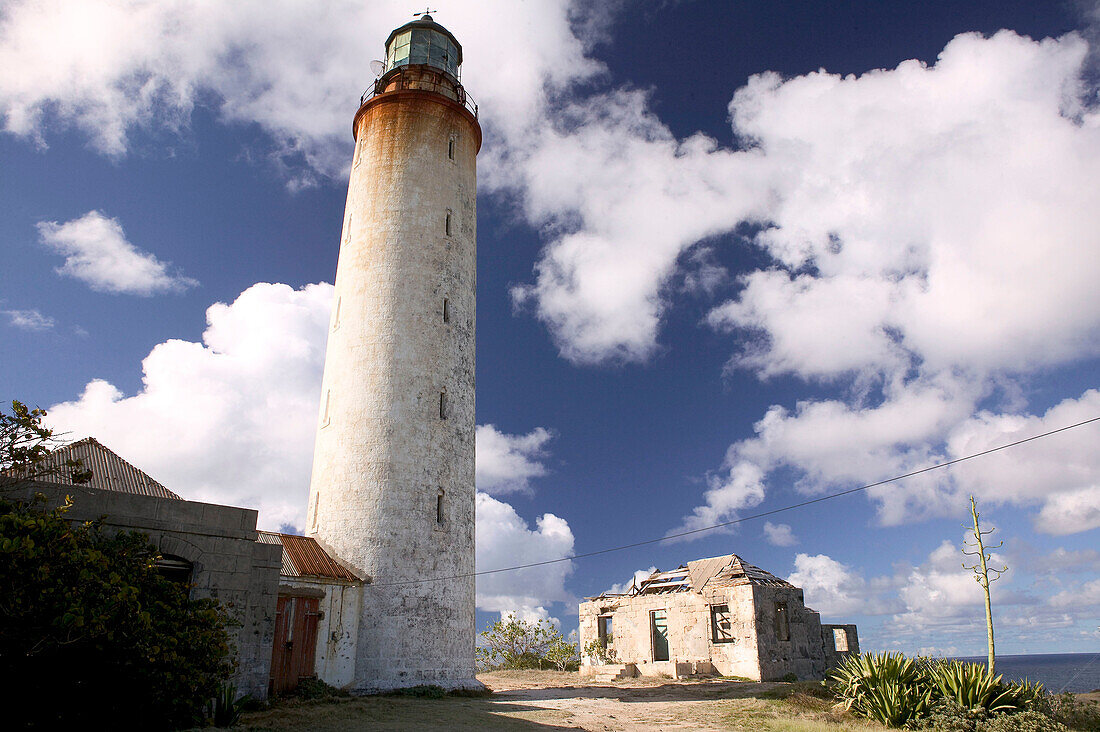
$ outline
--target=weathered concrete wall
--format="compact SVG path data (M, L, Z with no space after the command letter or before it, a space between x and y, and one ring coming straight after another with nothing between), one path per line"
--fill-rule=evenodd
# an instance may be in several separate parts
M860 654L858 635L856 625L852 624L821 624L822 642L825 653L826 668L833 668L839 665L846 657ZM837 639L842 641L846 648L837 648Z
M348 688L354 681L355 662L361 611L362 584L348 584L314 578L298 578L282 577L280 587L280 594L306 594L320 597L319 608L322 617L318 621L316 650L314 668L318 678L337 688Z
M281 547L258 543L256 539L257 511L226 506L48 483L5 490L4 497L27 500L37 491L46 495L50 505L55 506L63 502L66 494L73 496L73 505L68 514L74 521L93 520L105 515L105 526L121 530L136 530L148 535L150 542L163 553L181 557L193 565L193 597L217 597L240 624L227 629L237 648L238 668L234 680L239 693L262 699L267 697L277 591L281 563Z
M777 680L792 672L801 680L823 678L825 667L825 654L821 639L820 615L804 606L802 590L797 588L754 585L753 589L762 680ZM776 633L776 605L784 603L787 609L789 636L787 640L781 640Z
M476 260L476 158L481 133L473 116L457 103L427 91L400 91L374 97L358 114L357 142L349 186L327 350L306 532L374 582L363 589L354 689L366 691L432 682L447 686L474 686L474 578L420 584L386 585L429 577L468 574L474 571L474 355ZM442 521L437 521L437 502L442 495Z

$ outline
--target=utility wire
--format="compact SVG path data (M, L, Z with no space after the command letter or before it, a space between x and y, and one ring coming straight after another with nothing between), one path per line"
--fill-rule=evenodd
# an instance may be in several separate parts
M542 566L591 557L662 542L770 516L830 500L977 458L1089 424L1100 420L1098 416L1083 421L958 458L857 487L724 522L660 537L565 557L495 569L433 578L426 578L384 583L370 583L376 587L398 586L482 576Z

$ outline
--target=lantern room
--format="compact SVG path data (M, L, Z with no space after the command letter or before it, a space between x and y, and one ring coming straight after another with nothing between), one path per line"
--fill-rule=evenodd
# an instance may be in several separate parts
M452 34L442 26L434 22L430 15L424 14L417 19L393 31L386 42L386 54L385 71L389 72L402 66L417 65L428 65L444 71L457 79L462 58L461 46Z

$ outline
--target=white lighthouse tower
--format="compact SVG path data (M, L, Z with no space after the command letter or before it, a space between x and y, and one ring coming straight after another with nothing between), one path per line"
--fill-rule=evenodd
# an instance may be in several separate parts
M426 14L389 34L382 74L364 96L352 124L356 143L349 184L322 387L306 532L368 578L363 593L352 690L364 691L430 683L453 687L475 685L474 509L476 212L476 157L482 140L476 109L460 82L461 46L451 33ZM457 575L464 578L425 582L420 580Z

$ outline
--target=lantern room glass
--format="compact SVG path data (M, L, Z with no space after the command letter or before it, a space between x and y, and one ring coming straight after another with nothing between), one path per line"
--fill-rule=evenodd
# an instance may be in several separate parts
M387 70L403 65L416 64L426 64L443 70L457 77L458 71L458 51L454 44L446 35L430 29L413 29L396 35L387 50Z

